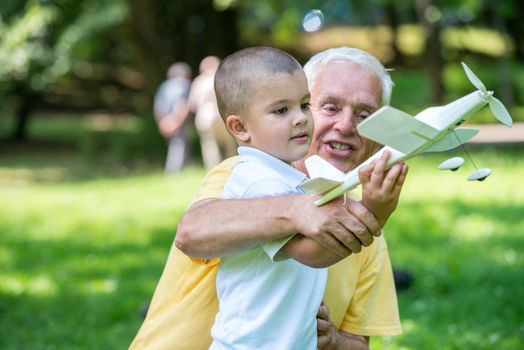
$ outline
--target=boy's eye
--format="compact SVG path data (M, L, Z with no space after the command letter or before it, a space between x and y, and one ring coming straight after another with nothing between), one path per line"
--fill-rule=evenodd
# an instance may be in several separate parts
M311 109L310 108L310 103L308 102L306 103L301 104L301 108L305 110Z
M273 111L273 113L278 114L283 114L287 112L288 110L288 108L286 107L281 107L283 108L279 108Z

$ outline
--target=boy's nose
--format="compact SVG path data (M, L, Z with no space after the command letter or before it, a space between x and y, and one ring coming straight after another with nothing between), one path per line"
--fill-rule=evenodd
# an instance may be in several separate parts
M305 125L308 123L308 117L306 113L302 112L298 112L293 121L293 124L294 126Z

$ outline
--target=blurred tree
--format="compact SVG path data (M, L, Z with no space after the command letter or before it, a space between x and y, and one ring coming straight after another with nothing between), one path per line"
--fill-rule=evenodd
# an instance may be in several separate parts
M510 50L508 46L507 40L504 40L504 49L502 53L498 58L499 86L498 91L499 97L507 108L511 108L514 100L513 89L511 82L511 71L509 53ZM491 20L495 29L505 38L508 34L508 23L510 23L504 19L512 19L514 11L518 13L519 5L512 1L505 2L505 5L499 6L492 0L486 5L488 6L487 10L491 15ZM521 39L520 37L514 39L518 56L518 44ZM524 10L524 5L521 4L519 9Z
M125 9L120 1L106 2L97 0L83 1L56 1L52 4L47 2L29 1L14 1L1 8L0 29L0 84L4 96L12 96L17 121L13 137L18 140L26 139L26 127L30 113L38 104L46 104L42 96L49 91L50 100L46 103L52 102L55 92L55 84L73 70L74 64L91 55L95 48L80 45L98 32L121 22L125 15Z
M501 20L501 24L506 27L507 32L515 44L516 48L515 53L517 59L524 60L524 20L523 22L524 14L524 1L520 0L507 0L502 2L493 0L490 0L489 5L497 14Z
M160 82L164 79L167 67L175 61L185 61L192 65L194 69L198 72L198 64L203 57L210 55L222 57L239 49L239 44L237 26L237 9L221 1L206 0L152 1L128 0L130 15L127 21L128 39L133 47L136 65L146 79L145 86L148 96L151 100Z
M112 112L130 112L150 115L154 92L164 77L167 68L173 61L186 61L197 71L200 60L207 55L225 56L244 46L253 45L270 45L283 48L296 56L303 62L312 54L300 43L303 36L302 19L308 11L317 8L323 12L326 26L370 26L387 23L392 31L391 45L382 36L379 43L391 46L392 58L402 59L403 52L397 47L397 30L401 24L419 23L425 34L425 52L422 59L416 54L410 57L410 64L423 64L429 74L433 101L439 103L445 94L442 73L444 63L441 30L445 27L475 24L505 32L514 39L517 54L522 58L524 47L523 30L524 2L517 0L500 1L456 0L374 0L365 2L341 0L265 0L153 0L149 1L131 0L12 0L0 2L0 106L11 105L17 117L17 123L14 138L25 139L28 118L34 109L63 109L84 110L103 109ZM507 66L502 72L507 75L509 64L507 59L499 61Z
M236 9L232 7L221 7L211 0L152 1L116 0L109 2L102 0L58 0L53 2L32 0L14 0L0 3L0 99L13 106L16 117L16 124L13 137L18 140L25 140L28 119L34 109L53 109L86 110L103 109L151 114L151 105L155 90L164 77L167 67L175 60L188 61L196 70L201 59L208 54L223 56L238 49Z
M439 103L443 102L445 90L442 73L444 62L442 56L442 49L440 37L441 27L440 21L442 16L441 10L433 4L439 0L421 0L416 2L416 8L419 20L426 36L424 56L425 66L428 72L431 89L431 101L435 103Z

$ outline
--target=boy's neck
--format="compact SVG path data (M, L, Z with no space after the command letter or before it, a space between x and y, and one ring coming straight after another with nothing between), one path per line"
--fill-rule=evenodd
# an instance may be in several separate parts
M305 166L304 160L306 160L303 158L301 159L300 159L291 163L291 166L307 175L308 175L307 170Z

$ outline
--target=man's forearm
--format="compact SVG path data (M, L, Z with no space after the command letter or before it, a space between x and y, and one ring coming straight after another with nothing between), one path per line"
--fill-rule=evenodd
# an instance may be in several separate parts
M381 229L373 214L359 202L350 201L346 208L341 201L333 201L320 207L313 205L318 196L301 194L251 199L227 200L217 199L202 200L196 203L185 213L179 224L175 242L177 247L187 255L198 258L210 258L228 255L251 248L257 245L298 233L312 239L339 256L343 257L360 251L362 246L367 246L373 241L372 234Z
M225 200L219 199L203 200L192 205L184 215L179 223L175 242L177 247L189 256L205 258L217 257L231 254L248 249L258 244L285 237L297 232L298 228L295 224L294 215L294 208L301 196L290 195L284 196L244 200Z

